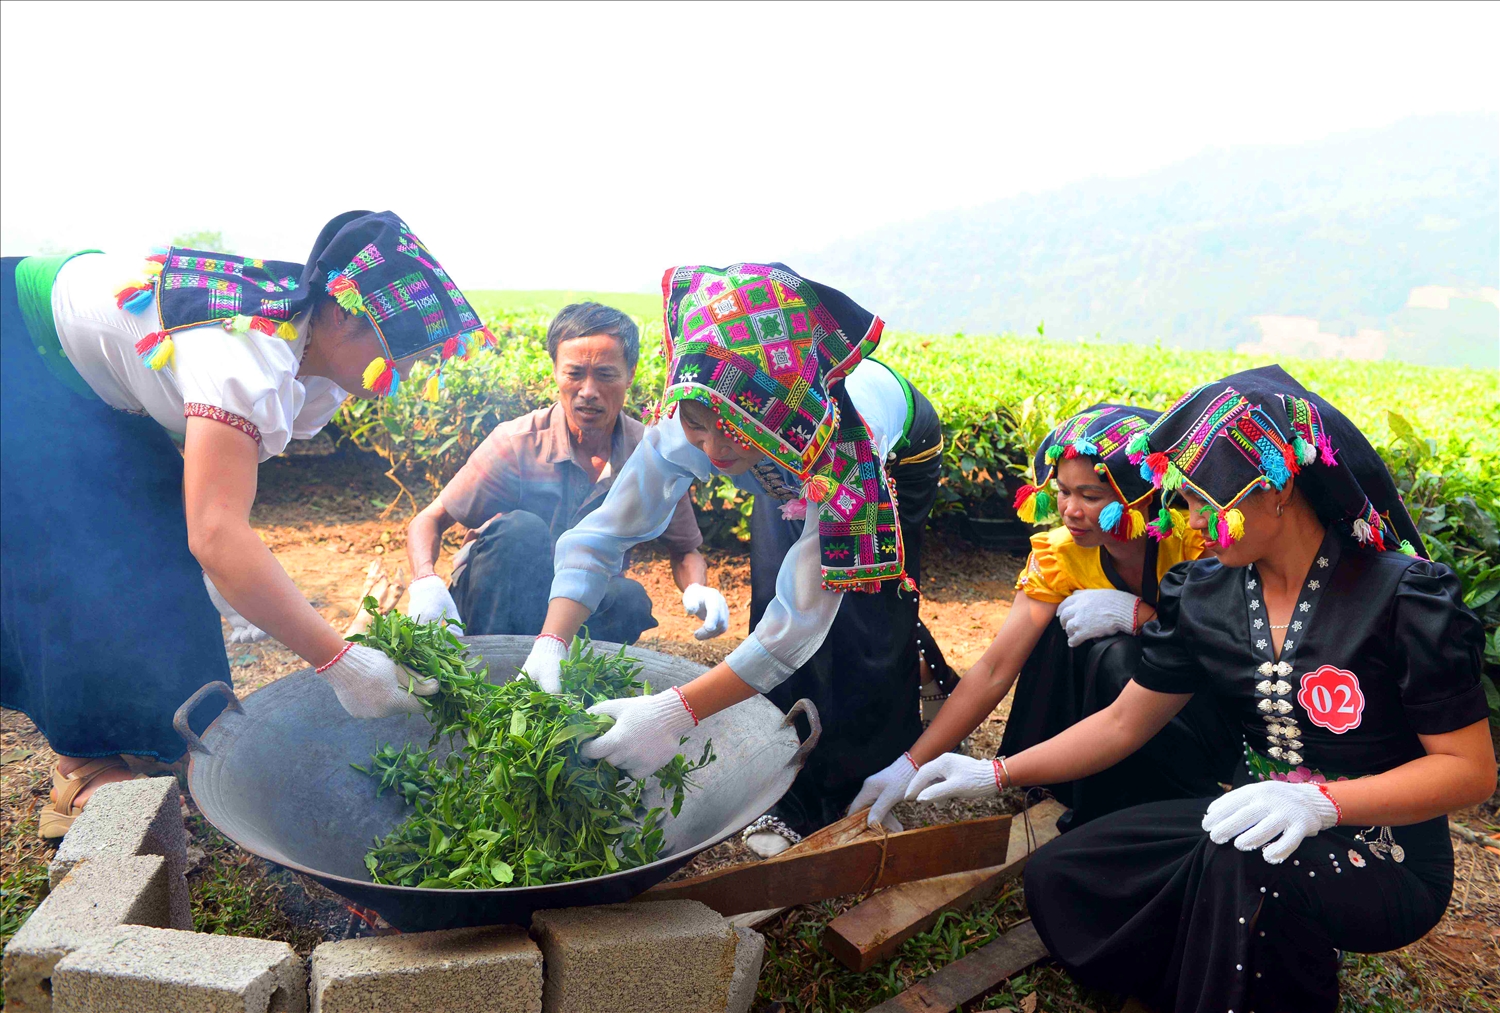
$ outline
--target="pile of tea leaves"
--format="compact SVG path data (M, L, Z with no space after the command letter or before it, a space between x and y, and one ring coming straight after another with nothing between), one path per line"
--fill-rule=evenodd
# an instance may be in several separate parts
M360 770L378 780L377 794L394 790L413 808L401 824L366 853L366 865L375 883L405 886L474 889L551 884L603 875L647 864L662 854L664 809L642 802L647 781L633 779L608 763L586 759L577 752L582 741L608 731L614 719L588 714L586 708L601 700L651 692L639 675L641 666L623 653L597 653L589 642L576 638L561 665L562 693L550 695L524 674L500 686L489 683L483 662L467 658L464 647L441 621L423 624L395 612L376 616L367 632L353 638L440 682L439 694L423 699L434 732L427 748L382 746ZM691 775L715 759L709 742L695 763L680 754L652 775L676 815L693 783ZM444 741L454 749L437 759L437 746Z

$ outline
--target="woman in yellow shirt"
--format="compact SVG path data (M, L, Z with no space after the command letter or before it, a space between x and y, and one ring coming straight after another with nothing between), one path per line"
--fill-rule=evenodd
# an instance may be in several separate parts
M871 826L887 815L920 765L957 746L1016 687L1001 750L1007 754L1046 739L1111 702L1129 680L1140 652L1134 633L1154 615L1158 584L1172 566L1201 556L1204 544L1183 513L1164 508L1159 490L1127 458L1127 445L1159 416L1158 411L1100 403L1064 421L1045 438L1034 459L1038 485L1024 487L1016 498L1018 514L1029 523L1063 525L1032 537L1032 551L1017 581L1018 592L1001 630L909 752L867 780L851 808L871 805ZM1078 825L1102 814L1142 802L1203 794L1232 769L1238 739L1230 735L1210 705L1187 709L1147 747L1117 767L1074 784L1049 786L1074 812L1063 825Z

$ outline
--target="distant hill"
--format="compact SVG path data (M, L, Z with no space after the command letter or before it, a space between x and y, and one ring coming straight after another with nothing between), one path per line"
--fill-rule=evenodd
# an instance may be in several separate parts
M562 290L476 290L466 293L481 314L525 312L534 312L540 315L553 315L567 305L578 302L592 301L616 308L646 321L659 320L662 310L660 294L652 294Z
M1262 354L1397 359L1434 365L1500 366L1500 120L1491 115L1408 119L1390 128L1344 134L1314 144L1212 151L1139 179L1092 181L882 228L792 262L798 269L850 292L900 330L1034 333L1040 321L1049 337L1161 343L1189 349L1236 349Z

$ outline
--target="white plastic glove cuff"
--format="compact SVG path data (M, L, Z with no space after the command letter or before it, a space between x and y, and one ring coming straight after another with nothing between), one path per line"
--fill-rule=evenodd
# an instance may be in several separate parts
M382 651L357 644L349 644L332 660L317 669L317 673L334 689L340 703L351 716L358 718L382 718L401 713L418 714L423 710L419 697L435 695L440 688L437 680L422 677L404 666L398 665Z

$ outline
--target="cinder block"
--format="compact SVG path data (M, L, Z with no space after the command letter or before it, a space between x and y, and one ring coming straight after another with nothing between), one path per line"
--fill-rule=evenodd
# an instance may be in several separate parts
M522 929L511 925L361 938L320 944L311 957L311 1000L313 1013L472 1013L540 1013L542 1008L543 968L541 952Z
M727 1009L735 969L739 936L723 917L697 901L678 900L538 911L533 915L532 932L541 946L546 972L543 1002L544 1013L659 1013L722 1013Z
M228 1013L306 1013L308 1007L306 966L288 944L282 942L128 925L104 933L59 961L53 971L54 1013Z
M765 942L764 936L753 929L735 926L738 942L734 959L734 969L725 1013L748 1013L756 994L764 956Z
M124 924L168 927L171 917L165 858L153 855L92 858L76 862L10 941L3 953L3 974L8 1013L45 1013L53 1008L52 976L57 963L98 936Z
M193 928L186 872L187 834L181 811L181 798L175 777L153 777L144 779L112 783L98 787L65 837L49 867L49 875L54 888L79 860L107 856L158 855L165 858L170 897L172 919L169 927L188 930Z

